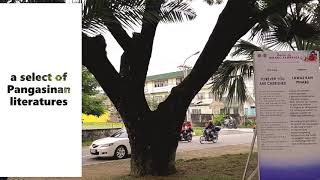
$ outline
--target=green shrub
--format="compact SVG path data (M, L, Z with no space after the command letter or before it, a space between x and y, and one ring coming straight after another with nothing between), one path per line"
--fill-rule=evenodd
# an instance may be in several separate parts
M214 125L218 126L222 126L224 122L224 116L226 115L222 114L218 114L220 115L216 115L215 114L214 119L213 121Z
M204 133L203 132L204 127L193 127L194 132L196 136L200 136Z
M255 124L255 122L251 120L246 120L246 121L238 127L243 128L252 128Z

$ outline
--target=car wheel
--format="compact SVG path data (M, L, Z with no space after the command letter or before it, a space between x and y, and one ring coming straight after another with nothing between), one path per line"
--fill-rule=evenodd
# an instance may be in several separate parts
M125 146L120 146L116 148L114 156L118 159L124 159L127 155L127 150Z

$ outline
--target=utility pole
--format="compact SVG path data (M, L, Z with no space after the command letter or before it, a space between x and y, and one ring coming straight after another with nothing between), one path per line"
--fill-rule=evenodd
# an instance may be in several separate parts
M179 65L178 68L181 69L182 69L183 73L183 79L185 79L186 78L188 74L188 70L192 68L191 67L186 65L186 61L193 56L198 54L201 52L199 51L198 51L194 53L190 55L190 56L185 59L183 65ZM186 114L186 120L191 122L192 124L192 120L190 116L191 116L190 111L188 106Z

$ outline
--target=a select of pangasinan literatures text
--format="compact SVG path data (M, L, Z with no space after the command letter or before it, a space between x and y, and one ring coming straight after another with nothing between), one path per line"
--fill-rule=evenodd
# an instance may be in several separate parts
M52 86L49 84L55 81L58 82L66 82L68 79L68 73L66 72L59 74L53 74L49 73L40 75L33 72L29 74L16 75L12 74L9 80L13 83L7 85L7 92L10 97L9 101L11 106L64 106L68 105L68 99L49 99L42 97L33 98L35 95L40 94L44 95L51 94L71 94L71 88L64 86ZM30 82L30 84L37 81L38 82L47 82L46 86L32 86L24 87L12 85L16 82ZM15 96L16 94L22 95L26 95L28 97L24 98Z

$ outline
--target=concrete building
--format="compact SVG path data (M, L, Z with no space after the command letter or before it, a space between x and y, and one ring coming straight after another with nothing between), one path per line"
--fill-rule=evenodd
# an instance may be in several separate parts
M239 117L255 117L254 91L253 88L253 79L246 81L246 83L248 90L249 100L241 106L237 104L232 104L228 107L225 102L217 101L214 97L211 91L211 86L209 82L203 86L203 87L199 92L194 98L189 106L188 115L187 119L191 119L193 123L200 123L207 122L213 119L214 115L222 113L231 115L236 118L243 119ZM172 88L179 84L182 81L184 76L183 71L177 71L168 73L151 76L147 76L145 84L145 94L147 99L152 101L158 103L162 102L169 94Z
M147 98L148 99L152 98L153 99L157 102L159 103L165 99L169 94L172 88L179 84L183 79L183 72L181 71L176 71L178 72L174 72L156 75L152 76L148 76L146 79L145 86L145 94Z

